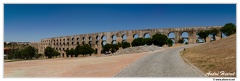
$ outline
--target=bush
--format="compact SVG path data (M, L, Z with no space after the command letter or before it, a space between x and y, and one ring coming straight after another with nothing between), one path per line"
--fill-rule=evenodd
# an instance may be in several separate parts
M198 33L199 37L203 38L206 43L206 38L207 38L210 32L208 31L201 31Z
M166 40L168 39L166 35L162 34L160 34L156 33L158 34L153 35L152 41L154 45L163 46L165 43L166 45Z
M150 38L144 38L144 43L147 45L152 45L152 39Z
M122 45L123 50L124 49L130 47L130 43L126 42L123 42Z
M228 23L224 25L225 26L221 28L220 31L226 35L227 36L229 36L236 33L236 25L235 25L232 23Z
M55 56L56 57L60 55L60 53L59 53L53 49L54 48L47 46L49 47L45 47L47 48L44 50L45 57L46 56L49 58L51 58Z
M36 59L44 57L43 56L43 54L36 54L35 57Z
M33 48L35 47L29 46L27 46L22 49L12 49L8 50L10 51L8 58L9 59L33 59L37 53L37 49Z
M173 45L173 41L171 39L167 39L166 42L169 47L171 47Z
M131 43L133 47L137 46L141 46L145 44L145 42L143 38L137 38L133 40L132 43Z
M103 46L103 51L110 51L111 47L112 47L111 44L107 44Z
M80 46L80 54L84 55L82 56L89 54L91 57L91 55L94 51L94 49L89 46L91 45L86 44L82 46Z

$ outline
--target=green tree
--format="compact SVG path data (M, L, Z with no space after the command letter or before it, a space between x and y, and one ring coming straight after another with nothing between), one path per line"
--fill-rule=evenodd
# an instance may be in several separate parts
M122 45L123 50L124 49L130 47L130 43L126 42L123 42Z
M51 46L50 48L49 46L45 48L44 52L45 56L49 57L47 58L52 58L54 55L54 51L55 51Z
M173 45L173 41L171 39L167 39L166 42L169 47L171 47Z
M162 34L158 34L158 33L154 35L153 36L152 40L154 45L163 46L165 43L166 45L166 40L168 39L166 35Z
M219 32L220 31L215 28L214 28L210 30L209 29L209 33L213 35L213 39L215 42L216 38L215 37Z
M33 48L35 47L29 46L27 47L21 51L25 51L26 58L28 59L32 59L34 56L35 58L35 56L37 53L37 49Z
M131 43L133 47L137 46L141 46L145 44L145 42L143 38L137 38L133 40L132 43Z
M53 57L54 56L56 57L60 55L60 53L56 51L54 51L53 53Z
M118 44L117 43L118 47L122 47L122 43L117 42L119 43Z
M74 53L74 49L72 48L71 47L70 52L71 57L73 57Z
M116 44L112 44L111 47L111 51L112 53L116 52L119 48L120 47Z
M229 36L236 33L236 25L232 23L228 23L224 25L225 26L221 28L220 31L226 35L227 36Z
M111 44L107 44L103 46L103 51L110 51L110 50L112 46Z
M36 59L43 57L43 54L37 54L36 53L35 58L38 58Z
M148 45L152 45L152 39L150 38L144 38L145 43L144 41L144 43Z
M91 55L94 51L94 49L89 46L91 45L86 44L82 46L80 46L80 54L84 55L82 56L89 54L91 57Z
M208 37L209 33L209 31L207 30L205 31L201 31L198 33L199 37L203 38L206 43L206 38Z
M66 50L65 51L65 52L67 56L68 58L70 54L71 56L70 50L68 49Z
M80 53L80 45L78 44L74 50L75 57L79 57L78 56Z

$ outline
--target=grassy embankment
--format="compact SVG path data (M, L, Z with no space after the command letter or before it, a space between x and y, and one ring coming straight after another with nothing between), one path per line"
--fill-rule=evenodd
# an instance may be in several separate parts
M186 50L182 52L182 56L188 60L194 65L199 68L199 69L205 73L218 73L218 76L222 77L226 76L227 77L234 77L230 75L227 74L234 73L235 71L235 75L234 78L236 75L236 34L235 34L225 38L215 41L211 42L197 46L185 49ZM223 74L223 70L225 75L220 75Z

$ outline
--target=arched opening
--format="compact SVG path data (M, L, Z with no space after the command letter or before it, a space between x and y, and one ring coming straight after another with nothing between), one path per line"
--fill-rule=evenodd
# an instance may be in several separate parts
M116 37L117 39L116 35L112 35L112 42L110 43L115 44L116 44Z
M74 37L73 36L72 41L74 41Z
M139 37L138 34L134 34L133 37L135 39Z
M151 38L151 37L149 33L145 33L144 36L144 38Z
M102 46L106 45L106 36L104 35L101 37L102 41Z
M90 41L92 41L92 37L90 35L89 40Z
M102 41L102 46L105 46L106 45L106 41Z
M122 42L127 42L127 37L124 33L122 36Z
M221 38L226 38L227 36L223 33L221 31Z
M67 45L69 45L69 42L67 42Z
M92 37L90 35L89 40L89 45L93 44L92 43Z
M112 44L116 44L116 41L114 40L113 39Z
M89 45L93 44L92 43L92 41L89 41Z
M175 38L175 33L173 32L169 32L168 37L170 39L173 41L173 45L175 45L175 41L176 43Z
M72 45L74 45L74 42L72 42Z
M77 40L78 41L80 41L78 37Z
M189 40L188 36L189 38L188 32L182 32L181 36L183 40L183 44L185 44L189 43L188 38Z
M112 35L112 40L116 40L117 36L116 38L116 35Z
M84 36L82 39L84 42L86 40Z
M96 40L99 40L99 36L96 36Z
M82 42L83 46L85 44L85 40L86 40L84 36L82 39L83 40Z
M98 45L98 41L96 41L97 46Z
M197 38L196 43L204 43L204 42L203 38L199 37L198 33L200 32L197 32L196 35Z

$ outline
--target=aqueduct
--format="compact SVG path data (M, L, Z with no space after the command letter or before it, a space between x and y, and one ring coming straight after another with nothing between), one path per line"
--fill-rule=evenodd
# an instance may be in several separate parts
M97 49L98 50L97 52L100 56L101 52L102 46L103 45L107 43L111 43L115 44L121 42L127 42L131 43L134 39L134 38L138 38L145 37L145 35L148 35L148 37L152 37L154 34L159 33L164 34L168 37L171 32L175 35L173 38L169 37L175 41L177 41L180 39L183 32L187 32L188 34L188 38L187 38L189 43L192 44L196 43L197 37L197 32L201 31L202 30L209 30L213 28L215 28L219 30L222 26L209 26L205 27L194 27L176 28L163 28L151 29L133 30L120 31L106 32L93 33L87 34L83 34L68 36L64 36L48 38L41 39L41 42L40 42L36 44L35 42L35 47L39 48L38 49L38 52L43 54L46 47L49 46L53 48L59 52L61 57L66 57L66 55L64 51L65 50L69 49L74 48L78 45L76 44L81 44L79 45L86 43L86 44L90 44L93 49ZM221 39L221 33L220 33L216 36L216 40ZM211 38L209 36L207 39L208 43L209 42Z

